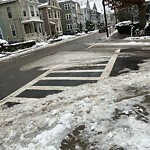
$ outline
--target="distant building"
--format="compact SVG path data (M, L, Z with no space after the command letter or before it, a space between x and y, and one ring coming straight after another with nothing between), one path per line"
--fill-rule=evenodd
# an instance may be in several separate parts
M87 0L86 4L82 5L81 4L81 8L83 13L84 18L83 16L83 21L84 27L85 29L86 23L86 22L91 20L91 10L89 2L89 0Z
M87 0L86 4L82 5L81 6L81 10L82 8L84 18L83 23L84 21L84 27L87 21L89 21L93 22L95 24L95 28L99 27L98 26L98 24L101 20L101 13L98 12L95 2L89 2L89 0Z
M58 1L61 8L61 19L63 31L64 34L74 34L77 30L78 27L77 20L76 4L76 1L72 0L61 0L63 1Z
M39 2L36 0L20 0L22 1L14 0L8 0L6 1L0 1L0 22L1 22L0 26L3 34L2 34L4 39L8 40L6 41L14 42L30 40L34 40L39 41L43 40L43 35L42 26L43 20L41 20L39 16L39 12L38 8Z
M62 35L62 27L60 14L60 10L61 10L57 1L58 0L47 0L49 1L43 4L39 5L40 15L42 20L44 20L44 31L47 38L51 38L55 36L55 37L61 35Z
M84 18L82 10L80 5L77 1L76 5L76 9L77 21L77 27L80 33L81 32L82 32L84 28Z

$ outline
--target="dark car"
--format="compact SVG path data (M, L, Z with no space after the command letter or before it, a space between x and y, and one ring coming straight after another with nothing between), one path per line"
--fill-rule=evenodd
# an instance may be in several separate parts
M106 31L106 27L105 26L101 26L99 29L99 33L107 32Z
M68 30L62 34L67 35L75 35L76 34L75 31L69 30Z

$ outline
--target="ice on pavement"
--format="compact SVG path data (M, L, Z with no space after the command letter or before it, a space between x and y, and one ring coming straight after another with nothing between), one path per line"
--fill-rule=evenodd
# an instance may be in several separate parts
M147 61L141 65L139 70L135 71L115 77L110 77L99 81L98 83L82 85L63 92L58 94L49 96L43 99L38 99L36 102L31 100L32 101L22 104L18 104L10 108L0 107L0 149L19 150L56 150L63 149L72 144L72 149L81 150L112 150L116 149L125 150L150 150L150 81L150 70L149 72L150 61Z

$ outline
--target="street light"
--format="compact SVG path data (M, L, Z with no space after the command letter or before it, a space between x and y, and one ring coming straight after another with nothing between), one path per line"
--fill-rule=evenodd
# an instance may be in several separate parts
M106 14L105 4L105 0L103 0L102 3L104 11L104 13L105 25L107 37L109 37L108 27Z

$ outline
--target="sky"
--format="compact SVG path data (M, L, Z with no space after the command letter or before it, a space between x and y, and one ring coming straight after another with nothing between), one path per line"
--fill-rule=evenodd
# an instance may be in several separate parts
M103 12L102 0L89 0L90 4L91 4L91 8L93 8L93 7L94 1L97 7L98 11L99 12ZM85 5L87 2L87 0L77 0L81 5Z
M55 95L51 95L41 99L31 99L21 104L15 105L14 107L8 108L4 105L0 107L0 149L19 150L58 150L63 148L61 147L69 146L71 141L73 150L97 150L118 149L116 148L131 150L150 150L150 111L149 107L150 91L150 60L145 60L143 64L139 64L139 70L133 71L133 70L115 77L109 77L92 84L88 84L77 86ZM75 56L73 54L65 61L74 60ZM78 62L83 59L83 55L78 55ZM6 101L17 102L12 97ZM91 55L88 55L87 59L91 60ZM54 55L57 57L58 53ZM139 43L141 44L146 45L143 43Z

